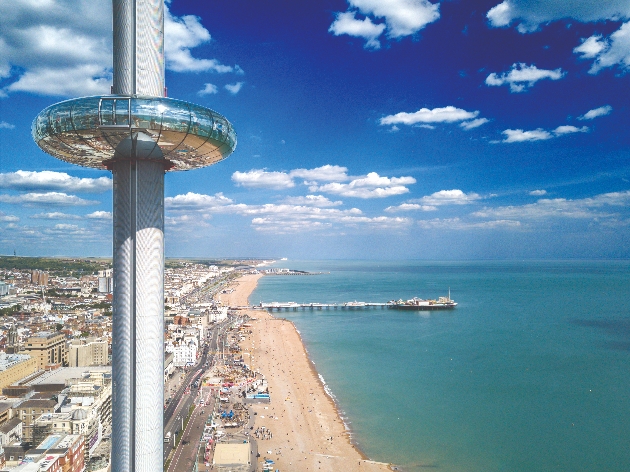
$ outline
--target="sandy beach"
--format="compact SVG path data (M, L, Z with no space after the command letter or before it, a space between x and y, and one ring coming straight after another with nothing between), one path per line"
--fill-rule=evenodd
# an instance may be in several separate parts
M252 368L264 374L268 382L272 403L254 405L255 419L254 430L263 427L272 433L270 439L258 439L258 448L261 458L268 457L276 462L275 468L284 471L376 471L391 470L389 465L368 460L351 442L344 425L331 398L327 395L307 354L301 339L294 325L289 321L276 318L263 311L249 311L249 316L253 318L251 335L241 345L246 357L251 356ZM255 288L260 275L245 275L231 285L234 291L219 297L223 303L232 306L247 306L247 299Z

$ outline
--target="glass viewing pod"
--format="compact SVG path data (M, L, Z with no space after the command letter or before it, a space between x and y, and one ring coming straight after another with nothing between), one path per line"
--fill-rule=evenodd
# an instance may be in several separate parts
M136 97L109 95L78 98L61 102L44 109L33 121L32 130L33 138L41 149L57 158L74 164L107 170L111 161L116 159L116 148L124 140L140 133L150 137L155 144L155 152L149 151L147 158L165 159L165 169L170 170L188 170L211 165L224 159L234 151L237 141L236 133L226 118L213 110L179 100L155 97Z

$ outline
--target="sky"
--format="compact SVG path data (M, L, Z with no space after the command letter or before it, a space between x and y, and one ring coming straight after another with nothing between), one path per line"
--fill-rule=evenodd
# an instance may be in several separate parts
M166 257L286 257L290 259L614 259L630 257L630 133L630 3L626 0L442 0L325 0L321 1L173 0L166 2L165 37L167 95L217 110L233 124L239 137L236 152L219 164L190 172L167 172L165 185ZM111 256L111 174L62 162L40 151L30 135L31 122L43 108L68 98L109 93L111 81L111 4L89 0L16 0L0 3L0 254L36 255Z

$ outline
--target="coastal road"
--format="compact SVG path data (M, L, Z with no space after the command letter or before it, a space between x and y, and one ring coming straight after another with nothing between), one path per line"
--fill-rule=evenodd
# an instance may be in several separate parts
M223 333L226 323L225 321L215 327L211 332L210 342L204 349L203 353L198 363L188 372L176 393L172 396L173 400L168 405L164 413L164 438L170 431L171 435L170 441L164 443L163 454L165 462L174 446L176 434L181 431L183 422L198 392L198 388L196 389L190 385L193 378L201 371L206 371L205 363L208 362L208 368L213 364L215 356L208 352L217 352L219 333ZM185 390L190 386L190 394L184 394Z

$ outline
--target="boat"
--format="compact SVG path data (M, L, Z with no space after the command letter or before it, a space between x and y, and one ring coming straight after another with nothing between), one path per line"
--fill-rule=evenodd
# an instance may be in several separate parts
M423 311L428 310L438 310L453 309L458 305L450 297L450 288L448 296L439 297L437 300L433 299L423 299L415 297L409 300L393 300L389 302L390 307L394 309Z

